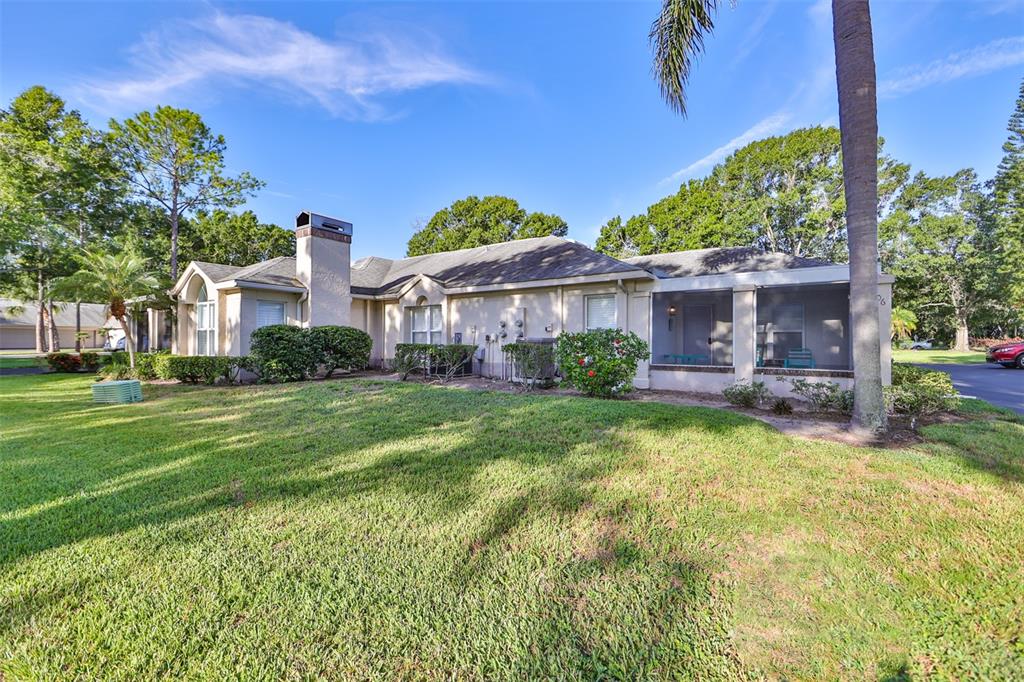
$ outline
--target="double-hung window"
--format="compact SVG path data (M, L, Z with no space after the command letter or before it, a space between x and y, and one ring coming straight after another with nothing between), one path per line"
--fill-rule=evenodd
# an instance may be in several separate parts
M411 339L412 343L432 344L437 345L442 343L442 321L440 305L430 305L426 306L419 306L411 308Z
M616 298L614 294L606 295L593 295L585 297L585 327L587 331L602 329L616 329Z
M262 327L272 325L285 324L285 303L278 301L257 300L257 327Z
M208 356L216 355L216 302L209 299L205 285L199 291L196 306L196 354Z

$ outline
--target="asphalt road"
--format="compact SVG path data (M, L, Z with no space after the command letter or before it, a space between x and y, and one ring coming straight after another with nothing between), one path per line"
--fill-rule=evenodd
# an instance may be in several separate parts
M1000 364L926 364L921 366L949 373L956 389L963 395L977 397L993 404L1009 408L1020 414L1024 414L1024 370L1002 368Z

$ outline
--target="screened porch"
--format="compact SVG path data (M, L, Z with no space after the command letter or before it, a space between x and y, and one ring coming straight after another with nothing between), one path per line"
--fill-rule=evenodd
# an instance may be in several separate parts
M834 284L769 287L759 288L756 293L756 305L755 366L767 368L837 370L851 370L850 336L849 287L845 284Z
M733 362L733 296L731 290L700 292L667 292L654 294L652 304L652 360L653 364L689 366L731 366Z

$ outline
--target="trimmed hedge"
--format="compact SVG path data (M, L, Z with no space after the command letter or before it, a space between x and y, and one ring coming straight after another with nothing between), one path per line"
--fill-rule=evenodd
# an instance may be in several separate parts
M322 365L328 377L337 369L351 371L368 367L372 348L372 338L363 331L351 327L337 326L321 326L308 329L289 325L269 325L255 330L251 337L250 355L244 368L257 373L260 381L272 383L302 380L314 376Z
M243 360L237 357L217 356L189 356L159 355L156 365L159 378L173 379L186 383L199 384L197 383L213 384L219 379L230 382L241 365Z
M512 360L516 374L523 380L523 385L528 391L536 387L549 387L553 384L556 370L555 351L554 344L522 341L505 345L503 349Z
M349 371L365 369L369 364L372 347L372 338L365 332L356 328L341 326L319 326L307 330L309 343L318 363L322 365L328 378L338 369Z
M317 353L310 342L309 331L304 328L281 324L261 327L255 330L251 336L250 357L250 369L258 375L261 382L275 383L302 380L315 374L318 363Z
M650 359L649 344L634 333L627 333L618 329L603 329L577 333L562 332L558 337L555 354L561 374L570 385L585 394L598 397L611 397L631 391L633 387L632 381L639 361Z

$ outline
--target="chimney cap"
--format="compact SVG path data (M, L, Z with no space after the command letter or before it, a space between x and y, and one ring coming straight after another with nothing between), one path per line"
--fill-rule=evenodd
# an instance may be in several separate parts
M315 213L311 211L304 210L297 215L295 224L296 229L304 227L311 227L329 230L351 236L353 228L352 223L320 214Z

